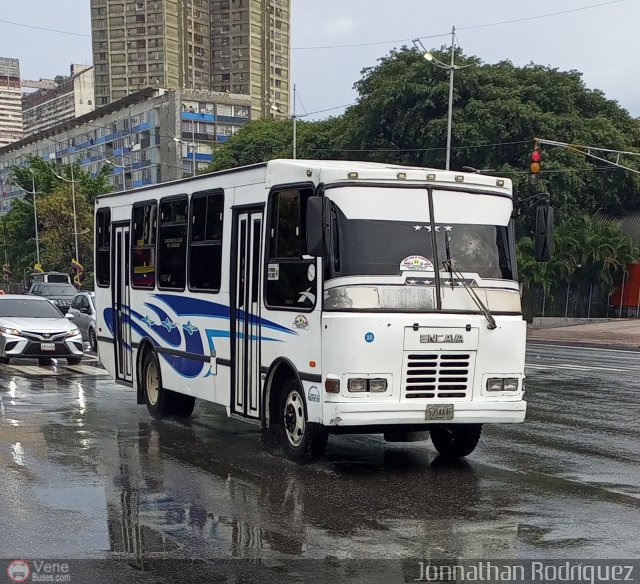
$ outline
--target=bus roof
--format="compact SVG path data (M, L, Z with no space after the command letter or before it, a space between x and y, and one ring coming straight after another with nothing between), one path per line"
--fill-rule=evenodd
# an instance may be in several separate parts
M258 171L262 168L266 188L285 183L302 183L312 181L317 184L380 182L401 186L408 183L431 183L435 187L455 186L459 190L466 186L507 196L512 196L512 180L505 178L480 174L429 168L370 162L354 161L276 159L267 162L209 173L142 187L126 191L122 191L100 195L98 199L123 195L134 194L169 186L193 184L193 189L198 190L197 183L216 177Z

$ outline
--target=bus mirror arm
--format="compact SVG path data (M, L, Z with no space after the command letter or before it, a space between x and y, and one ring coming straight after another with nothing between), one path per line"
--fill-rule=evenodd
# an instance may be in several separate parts
M548 262L553 254L554 246L553 238L554 222L554 210L550 203L550 194L546 193L540 193L514 203L514 212L513 217L517 218L535 207L536 215L534 245L534 256L537 262Z
M309 254L316 257L324 257L328 255L329 249L327 237L330 214L330 202L326 197L320 196L310 196L307 201L306 224L306 231L307 249Z

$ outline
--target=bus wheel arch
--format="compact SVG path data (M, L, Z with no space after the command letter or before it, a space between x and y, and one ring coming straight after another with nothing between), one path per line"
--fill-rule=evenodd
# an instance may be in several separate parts
M273 364L265 382L264 420L263 426L271 441L277 438L285 454L290 460L302 464L316 461L323 456L326 449L328 434L324 426L318 423L309 422L304 386L294 365L286 359L282 358Z
M273 424L277 423L278 417L278 410L282 392L288 381L292 380L297 382L301 388L303 386L297 370L291 361L283 357L280 357L272 363L266 376L263 393L263 419L262 424L265 429L270 428Z
M144 405L145 403L143 375L143 366L148 352L154 350L153 344L148 338L144 338L140 343L138 350L136 368L137 377L136 375L137 382L136 386L137 390L137 395L136 397L138 405Z

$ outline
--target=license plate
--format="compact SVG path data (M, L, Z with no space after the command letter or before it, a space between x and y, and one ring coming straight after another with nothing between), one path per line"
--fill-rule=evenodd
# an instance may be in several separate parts
M41 350L44 351L55 351L55 343L41 343Z
M454 404L431 404L426 406L425 420L452 420L454 416Z

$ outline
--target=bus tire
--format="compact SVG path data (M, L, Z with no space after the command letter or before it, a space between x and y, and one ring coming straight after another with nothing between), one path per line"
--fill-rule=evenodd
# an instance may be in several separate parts
M157 419L170 418L187 418L192 415L195 404L195 397L174 392L163 388L160 368L157 356L154 351L150 350L144 355L142 380L145 402L149 413L152 417Z
M449 458L461 458L469 455L474 451L479 441L482 429L482 424L445 424L432 427L430 431L432 443L441 456Z
M305 464L317 461L325 454L328 438L328 434L324 427L320 424L308 422L307 410L302 389L296 380L289 379L284 386L283 390L280 394L280 402L278 424L282 448L289 459L300 464Z

